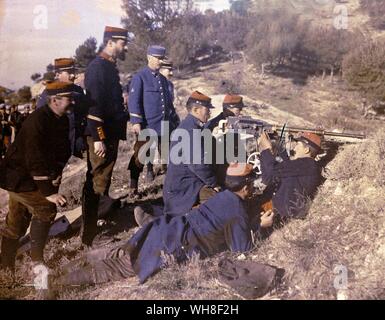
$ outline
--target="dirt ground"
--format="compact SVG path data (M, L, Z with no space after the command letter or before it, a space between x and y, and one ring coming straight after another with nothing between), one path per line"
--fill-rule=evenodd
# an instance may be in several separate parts
M384 202L378 199L383 195L385 175L384 167L376 164L382 161L385 150L383 143L377 136L384 128L384 122L376 120L363 120L360 114L359 98L357 94L346 90L344 83L337 78L334 84L317 78L307 79L306 85L297 85L291 76L284 77L269 74L260 79L257 70L238 60L235 64L223 63L202 67L192 75L179 75L175 82L177 96L176 107L182 119L186 114L184 105L191 91L197 90L212 96L216 109L213 116L220 112L224 92L232 85L243 95L247 106L243 113L276 124L288 123L293 126L312 127L322 124L326 130L353 130L370 135L372 141L355 145L345 144L339 145L338 154L325 171L328 181L321 188L310 210L310 217L303 221L294 221L275 233L266 242L261 244L251 253L240 258L262 261L287 269L283 286L263 299L309 299L366 298L384 298L384 283L385 275L380 261L383 256L385 245L383 232ZM217 263L220 256L205 260L191 259L187 264L179 266L174 263L141 286L135 278L103 285L65 290L59 294L59 299L239 299L242 298L217 279ZM120 143L118 159L114 172L110 194L112 198L122 197L121 202L122 209L103 226L95 246L107 246L117 241L128 239L137 229L132 219L133 207L139 202L128 195L129 173L126 166L132 153L133 137L130 133L128 141ZM35 291L24 284L32 282L32 272L29 268L29 258L24 255L18 261L17 281L10 281L9 275L0 273L0 298L11 299L36 299ZM61 190L69 200L69 204L65 210L79 210L81 191L86 169L84 161L73 158L66 167ZM82 254L86 249L82 248L77 234L67 239L53 239L47 244L46 257L48 266L57 270L60 266ZM353 286L341 293L332 288L333 266L344 263L354 276ZM159 175L153 185L140 184L141 202L162 198L161 189L164 177ZM3 223L7 209L7 194L0 190L0 223ZM348 206L355 194L360 195L361 202L355 207ZM356 169L348 172L344 165L347 161ZM373 182L373 174L369 167L376 168L377 180ZM368 270L366 274L359 262L365 261ZM357 237L348 232L350 227ZM363 152L368 158L361 159ZM357 209L362 215L356 217ZM362 249L370 244L367 251Z

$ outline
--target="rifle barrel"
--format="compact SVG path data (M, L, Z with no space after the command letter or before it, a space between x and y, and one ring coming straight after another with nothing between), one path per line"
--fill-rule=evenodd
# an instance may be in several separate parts
M285 130L287 132L292 132L296 133L301 132L307 132L316 134L321 135L335 137L355 138L358 139L364 139L367 137L363 134L345 133L333 132L321 130L305 128L295 127L286 127ZM275 128L278 130L282 130L284 128L279 126Z

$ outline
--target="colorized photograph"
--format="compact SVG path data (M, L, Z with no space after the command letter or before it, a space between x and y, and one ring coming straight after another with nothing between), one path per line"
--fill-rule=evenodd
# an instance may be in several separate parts
M0 300L115 300L140 301L142 316L180 318L204 315L210 317L247 315L245 301L290 300L385 300L385 0L15 0L0 0Z

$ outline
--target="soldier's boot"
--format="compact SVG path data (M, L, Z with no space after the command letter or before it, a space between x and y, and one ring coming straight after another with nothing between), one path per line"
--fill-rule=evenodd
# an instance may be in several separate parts
M149 214L144 206L138 206L134 208L134 214L135 220L139 227L141 227L154 220L156 218L150 214Z
M147 166L147 171L145 179L146 184L147 183L152 183L154 181L155 177L153 168L153 164L152 163L148 163Z
M32 219L31 224L30 236L31 238L31 258L33 263L37 264L44 263L44 249L47 242L49 231L51 226L51 222L48 222L35 219Z
M82 222L80 234L82 243L87 246L92 246L92 243L97 233L98 208L99 206L100 196L96 194L91 190L85 186L83 189L82 202Z
M15 268L15 263L17 250L19 246L19 240L17 239L11 239L3 236L1 242L1 269L8 270L12 272L14 272Z
M131 195L134 199L140 197L138 190L138 178L134 177L131 177L130 180L129 184L129 188Z

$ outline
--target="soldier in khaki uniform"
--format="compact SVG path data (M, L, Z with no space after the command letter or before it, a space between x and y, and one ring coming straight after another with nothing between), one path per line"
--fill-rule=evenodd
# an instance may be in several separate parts
M15 141L10 147L0 165L0 186L9 192L9 210L6 220L6 224L0 231L2 236L1 251L1 263L4 268L14 269L16 253L20 238L25 234L30 223L31 249L31 258L34 263L44 263L43 254L50 227L57 213L57 205L63 206L67 203L65 197L58 193L63 168L71 155L71 151L68 137L69 123L66 114L71 106L74 93L72 83L54 82L47 85L46 89L48 94L47 104L29 116L25 121Z

